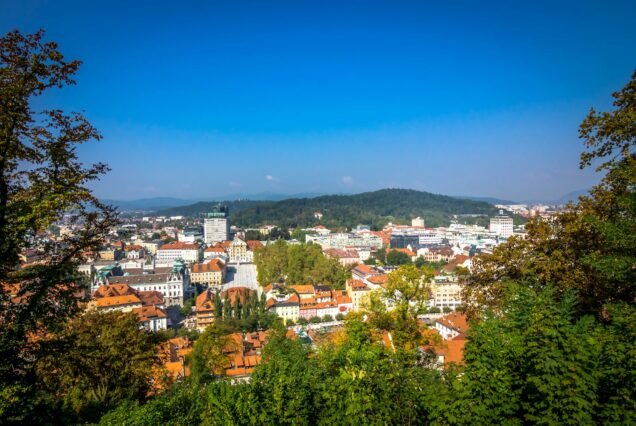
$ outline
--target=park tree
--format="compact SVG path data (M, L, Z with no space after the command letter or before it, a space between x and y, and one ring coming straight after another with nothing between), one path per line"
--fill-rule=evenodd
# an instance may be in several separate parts
M429 297L429 285L434 273L431 268L419 268L414 265L403 265L388 275L385 292L385 297L393 299L398 303L402 303L420 305L426 301Z
M232 313L232 309L231 302L229 296L229 292L226 291L225 297L223 303L223 318L227 319L231 318Z
M235 298L233 306L232 311L233 318L239 319L240 321L241 317L242 311L242 306L240 298L238 294L237 294Z
M222 316L223 312L223 303L220 294L221 293L217 291L214 295L214 313L215 317L217 320Z
M82 114L52 109L39 111L34 109L34 100L50 91L75 83L74 76L81 63L76 60L67 60L59 50L56 43L44 41L44 30L28 35L13 30L0 38L0 333L0 391L6 404L0 401L0 418L27 421L29 406L10 403L15 399L26 400L34 389L33 368L39 346L33 343L33 338L63 324L67 317L77 311L75 296L79 279L75 269L85 253L97 251L102 239L117 222L114 211L97 200L86 186L108 170L105 164L84 165L77 157L77 147L85 142L100 140L100 134ZM39 244L35 236L60 221L66 214L68 223L82 226L72 235L68 235L59 240ZM26 249L38 249L47 261L35 266L19 268L19 254Z
M389 250L386 256L386 265L398 266L412 263L411 262L411 259L406 253L396 250Z
M343 288L349 273L337 260L324 255L320 246L315 244L301 244L291 245L282 240L278 240L274 243L256 250L254 260L257 266L258 280L263 286L283 280L287 285L306 284L325 284L337 288Z
M404 265L390 273L384 291L372 291L365 308L370 323L376 330L385 330L391 332L395 346L402 349L412 350L423 342L422 327L418 322L417 315L422 311L429 296L429 283L433 275L432 268L418 268L413 265ZM386 301L391 301L392 309L387 309Z
M306 237L307 233L300 228L295 228L291 234L291 238L297 240L302 243L306 242Z
M245 232L245 240L261 240L262 236L262 235L259 230L249 230Z

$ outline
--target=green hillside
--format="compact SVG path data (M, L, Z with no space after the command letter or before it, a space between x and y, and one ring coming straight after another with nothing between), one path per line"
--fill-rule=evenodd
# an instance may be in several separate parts
M332 195L313 198L297 198L274 202L250 202L244 201L228 203L232 223L244 227L249 227L264 224L273 224L284 227L311 226L320 223L328 227L351 227L361 224L368 224L378 228L390 221L397 223L409 223L412 218L418 216L424 217L428 226L440 226L449 225L452 215L467 215L471 214L492 215L497 213L495 207L485 202L457 198L408 189L384 189L378 191L349 195ZM198 203L193 205L163 210L160 214L181 215L196 215L204 212L215 203ZM316 210L324 215L318 222L314 217ZM475 218L464 218L464 221L475 221Z
M240 200L234 201L211 201L199 202L184 206L173 207L156 211L155 214L166 216L183 216L194 217L199 216L207 212L211 211L212 208L220 203L229 207L231 217L232 216L245 209L255 208L259 206L273 203L268 201Z

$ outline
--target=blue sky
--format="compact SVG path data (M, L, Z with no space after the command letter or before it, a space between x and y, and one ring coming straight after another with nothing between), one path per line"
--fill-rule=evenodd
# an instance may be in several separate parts
M1 0L0 5L0 31L17 28L26 33L45 27L49 39L57 41L67 57L84 60L75 85L39 98L36 106L80 110L103 132L104 140L81 147L83 161L106 161L113 170L93 187L99 197L122 199L162 196L206 199L225 194L271 192L294 194L299 192L350 193L389 187L411 188L452 195L484 195L518 200L558 198L568 192L589 187L600 179L593 170L578 170L578 157L582 147L576 129L592 105L602 110L611 107L610 93L624 86L636 65L636 2L536 2L314 1L134 1L126 2Z

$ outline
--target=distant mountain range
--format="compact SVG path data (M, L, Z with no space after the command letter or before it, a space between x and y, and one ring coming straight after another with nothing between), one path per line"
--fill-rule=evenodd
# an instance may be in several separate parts
M124 200L104 199L100 200L105 203L116 207L123 212L148 212L190 205L202 202L246 200L255 201L278 201L293 198L313 198L324 194L316 193L283 194L267 192L253 194L240 194L242 193L231 194L214 198L210 197L206 201L168 197L162 197L146 198L134 200Z
M565 195L558 200L557 199L557 204L566 204L570 202L577 202L579 197L581 196L588 195L588 194L590 190L588 189L582 189L584 190L579 190L571 192Z
M411 219L417 216L424 217L428 226L448 225L453 215L492 215L497 213L496 208L487 202L456 198L427 192L404 189L384 189L378 191L349 195L328 195L310 198L294 198L277 201L264 201L250 200L226 202L230 210L231 223L244 227L250 227L262 224L274 224L285 227L310 226L320 223L329 227L352 227L362 223L380 227L390 221L397 223L410 223ZM175 207L158 211L157 214L169 216L175 215L194 216L207 212L215 202L200 202L191 205ZM314 215L317 211L323 215L319 221Z
M548 200L546 199L538 199L522 200L520 204L535 204L558 205L562 205L566 204L570 202L578 202L578 198L581 196L587 195L591 189L582 189L568 193L557 199Z
M513 201L491 197L466 196L452 196L455 198L472 200L477 201L481 201L486 202L490 204L496 205L497 204L503 204L507 205L512 204L519 204L518 202L514 201Z
M139 211L153 211L168 208L188 205L196 202L196 200L190 200L168 197L156 197L154 198L146 198L135 200L124 200L102 199L101 201L106 204L116 207L122 212Z
M229 200L241 200L264 201L278 201L295 198L314 198L326 194L309 192L305 193L287 194L276 193L268 192L261 192L263 193L251 194L245 194L237 193L215 198L214 200L226 201Z
M469 196L445 196L422 191L399 189L386 189L377 191L345 195L326 195L315 193L284 194L267 192L252 194L237 193L218 197L211 201L202 201L170 197L158 197L133 200L123 200L103 199L102 201L116 207L123 212L157 212L163 215L181 215L192 216L204 213L219 202L227 203L235 222L248 226L269 221L278 223L289 222L308 224L315 222L311 210L332 209L345 209L341 213L351 219L357 218L359 223L370 223L369 219L380 220L377 218L392 216L404 220L415 215L426 215L430 218L437 217L430 224L440 221L442 216L447 217L452 214L489 214L487 207L493 209L495 204L541 203L548 204L564 204L577 201L579 196L587 194L589 190L580 190L569 193L557 200L526 200L519 202L491 197ZM406 202L410 207L405 207Z
M589 193L589 189L580 189L582 190L573 191L556 200L538 199L515 201L508 200L489 197L461 196L455 196L455 198L475 200L476 201L483 201L494 205L501 204L507 205L514 204L537 204L560 205L566 204L570 202L577 202L579 197Z

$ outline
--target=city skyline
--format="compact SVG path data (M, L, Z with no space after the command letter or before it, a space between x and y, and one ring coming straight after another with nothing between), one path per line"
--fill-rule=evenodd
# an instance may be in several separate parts
M56 40L68 58L83 60L77 84L36 100L36 107L83 111L104 137L99 144L88 144L80 149L82 161L106 161L113 170L93 186L98 197L123 200L162 196L204 200L235 193L356 193L392 187L410 188L448 195L485 196L516 200L553 200L573 191L590 188L602 178L591 169L580 171L577 166L583 146L576 129L591 107L606 111L612 104L608 94L623 86L633 70L631 60L636 31L629 21L636 7L626 1L609 10L592 2L579 3L574 11L569 5L536 4L504 8L503 4L442 6L405 2L398 4L349 2L345 4L293 3L187 4L178 8L168 3L66 5L29 1L3 3L0 24L3 33L16 28L28 33L45 27L48 39Z

